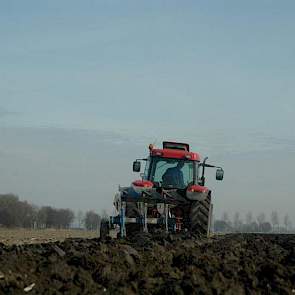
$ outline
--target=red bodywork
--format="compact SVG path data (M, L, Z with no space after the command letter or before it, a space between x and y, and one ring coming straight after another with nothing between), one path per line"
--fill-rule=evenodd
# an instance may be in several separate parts
M187 188L188 192L195 192L202 193L206 193L210 190L207 187L199 185L191 185L191 186Z
M148 188L152 188L153 186L153 182L146 180L136 180L132 182L133 185L137 187Z
M169 149L151 149L151 156L159 156L165 158L185 159L196 161L200 161L200 156L198 153L188 152L183 150Z

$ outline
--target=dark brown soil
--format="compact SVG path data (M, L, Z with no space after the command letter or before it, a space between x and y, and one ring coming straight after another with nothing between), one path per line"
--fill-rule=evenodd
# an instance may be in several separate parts
M213 237L208 239L200 239L192 237L170 236L159 235L153 237L140 235L125 241L121 240L73 239L53 243L11 246L0 244L0 294L136 294L287 294L295 294L295 235L281 235L239 234Z

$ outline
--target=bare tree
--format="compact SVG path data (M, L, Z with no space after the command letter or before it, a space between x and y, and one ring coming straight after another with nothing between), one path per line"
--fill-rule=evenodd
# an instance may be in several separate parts
M266 233L267 233L271 232L272 228L271 224L268 222L263 222L260 226L260 231Z
M234 216L233 225L236 231L240 231L241 230L242 222L240 218L240 216L239 212L236 212Z
M18 209L17 221L18 221L17 225L26 228L32 228L35 219L36 213L34 210L34 207L25 201L19 201L17 205Z
M76 219L77 218L79 228L82 228L84 221L84 214L82 210L79 210L77 213Z
M97 230L99 228L100 222L101 219L99 215L93 211L87 211L85 217L85 227L89 230Z
M275 231L276 226L278 230L279 223L279 219L277 211L272 211L271 216L271 222L273 227L273 231Z
M259 231L259 227L256 221L253 221L249 226L249 231L252 232L258 232Z
M264 213L260 213L256 218L258 223L258 227L261 232L262 230L262 224L265 223L265 215Z
M252 212L249 211L246 215L246 224L250 224L249 225L253 222L253 216Z
M53 228L55 225L56 220L56 216L54 208L53 208L49 206L45 206L40 209L43 211L44 211L44 215L46 216L45 225L46 228Z
M287 232L288 231L289 231L291 227L291 221L287 213L284 217L284 224Z
M14 219L11 213L5 208L0 208L0 225L2 226L9 227L13 226L14 222Z
M72 210L68 209L55 209L55 213L56 219L54 223L54 226L58 228L69 228L70 226L70 225L74 219L74 214Z
M229 223L229 219L230 221L229 216L227 212L223 212L221 219L223 221L227 223Z
M39 209L37 215L37 227L40 228L46 228L47 226L47 212L46 207L43 207Z
M2 224L8 227L12 227L21 226L19 223L19 218L18 214L19 210L19 200L18 196L11 194L3 194L5 195L0 195L0 206L2 214L1 215L0 224Z

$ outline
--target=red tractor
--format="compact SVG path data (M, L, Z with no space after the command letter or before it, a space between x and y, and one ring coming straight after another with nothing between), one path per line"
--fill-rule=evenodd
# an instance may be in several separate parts
M212 212L213 206L211 202L211 192L205 185L205 167L211 167L216 168L216 180L222 180L224 172L222 168L212 165L206 164L207 156L202 162L199 153L190 152L188 144L172 142L163 142L163 149L158 149L151 145L149 147L149 156L145 159L137 159L133 164L133 172L141 172L141 162L146 161L144 173L141 174L141 180L134 181L130 187L119 187L119 191L116 195L114 202L118 215L110 217L110 221L102 222L100 231L101 237L108 235L113 228L122 238L137 231L150 232L161 230L168 232L191 232L200 235L208 235L211 227Z

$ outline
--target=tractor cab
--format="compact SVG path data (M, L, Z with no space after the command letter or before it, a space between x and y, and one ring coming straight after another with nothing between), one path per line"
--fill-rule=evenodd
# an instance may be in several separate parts
M165 189L177 189L184 190L193 185L205 185L204 171L205 167L208 166L205 162L207 158L201 164L200 159L200 155L197 153L190 152L189 145L185 143L167 142L163 142L163 149L155 149L153 145L149 145L150 154L148 158L144 159L137 159L133 164L133 172L140 172L141 168L141 161L145 161L146 163L145 169L143 174L141 174L142 178L142 183L144 187L152 187L157 188L161 187ZM219 175L218 180L222 179L221 175L223 171L218 170ZM135 182L140 185L140 181Z
M149 157L147 160L146 168L143 176L143 180L148 180L152 182L155 187L159 187L175 189L185 189L188 185L196 183L197 175L197 166L195 162L190 160L169 158L159 157Z

